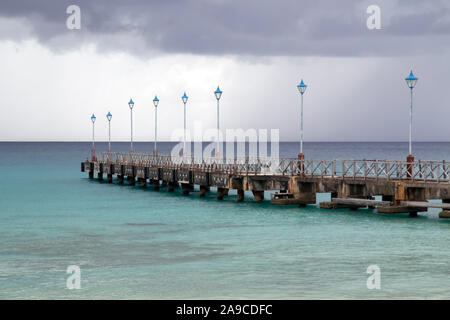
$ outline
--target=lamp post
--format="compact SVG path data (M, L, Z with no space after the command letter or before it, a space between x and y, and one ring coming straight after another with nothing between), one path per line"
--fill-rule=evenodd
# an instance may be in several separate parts
M106 115L108 122L108 152L111 152L111 123L112 115L109 111L107 115Z
M414 157L412 154L412 123L413 101L413 89L415 86L418 80L418 78L414 76L414 75L411 69L409 76L405 78L405 80L407 84L410 89L410 111L409 116L410 114L409 121L409 153L407 157L407 175L410 179L412 176L412 165L414 162Z
M155 132L154 149L153 151L154 155L157 155L157 109L159 102L159 100L155 94L155 98L153 99L153 103L155 107Z
M183 150L183 155L186 155L186 104L188 100L188 96L187 96L185 91L183 97L182 95L182 99L184 106L184 133Z
M405 80L407 84L410 89L410 113L409 132L409 155L412 155L412 121L413 101L413 89L415 86L418 80L419 79L413 75L412 69L409 75Z
M306 90L307 86L303 81L303 78L300 83L296 86L301 95L301 102L300 121L300 152L298 155L298 160L302 161L304 160L303 147L303 96ZM301 171L303 171L303 164L301 164Z
M94 114L93 113L91 117L92 125L92 146L91 155L92 161L96 161L95 152L95 122L96 118Z
M130 97L130 100L128 104L130 109L131 119L131 147L130 151L133 152L134 152L133 143L133 111L134 103L132 99Z
M219 157L220 155L220 144L219 139L220 135L219 122L219 101L221 97L222 93L222 92L218 86L215 92L214 92L217 102L217 138L216 157Z

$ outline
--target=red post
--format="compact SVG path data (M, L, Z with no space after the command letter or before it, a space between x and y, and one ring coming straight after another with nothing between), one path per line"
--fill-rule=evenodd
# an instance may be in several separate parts
M298 168L301 175L305 174L304 173L304 155L303 153L299 153L298 156Z
M94 146L91 151L91 161L94 162L96 161L95 150Z
M407 177L408 179L412 179L413 175L413 171L414 157L413 155L408 155L407 158Z

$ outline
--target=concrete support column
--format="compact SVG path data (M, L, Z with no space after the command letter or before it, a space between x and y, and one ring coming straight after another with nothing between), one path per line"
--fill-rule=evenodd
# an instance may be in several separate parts
M181 185L182 187L182 191L183 195L189 195L189 194L192 189L192 185L188 183L182 183Z
M207 186L200 185L200 197L204 197L206 194L206 192L210 191L210 188Z
M147 185L146 179L144 178L138 178L139 185L142 187L146 187Z
M155 190L159 190L160 188L160 184L159 180L152 180L151 182L153 185Z
M119 175L117 176L119 184L124 184L124 176L123 175Z
M368 205L368 208L371 209L376 209L376 206L374 205ZM371 200L375 200L375 197L371 196L368 196L368 199Z
M218 187L217 190L217 199L219 200L223 200L223 197L228 194L228 189L220 187Z
M136 182L136 181L134 176L128 176L127 178L129 182L129 183L131 186L135 186Z
M98 180L103 180L103 173L102 172L98 172L97 175Z
M113 175L111 174L107 174L107 181L108 183L112 183L113 181Z
M93 171L89 171L89 178L92 179L94 178L94 172Z
M260 202L264 200L264 191L262 191L252 190L252 191L254 198L254 202Z
M167 183L168 187L168 192L174 192L174 190L177 186L178 188L178 183L176 182L169 182Z
M395 185L395 194L393 199L395 205L399 205L400 201L404 201L407 200L406 192L405 187L403 182L396 182Z
M299 181L298 177L294 177L290 179L289 188L289 192L293 194L293 197L297 200L296 202L303 206L307 204L316 204L316 198L315 183L311 182L307 182Z
M418 216L418 212L416 211L410 211L409 214L410 217L417 217Z
M237 201L240 202L244 201L244 190L242 189L238 189L237 192Z

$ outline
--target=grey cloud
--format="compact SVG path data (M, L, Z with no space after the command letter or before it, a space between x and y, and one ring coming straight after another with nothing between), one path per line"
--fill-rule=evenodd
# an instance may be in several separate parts
M87 43L95 43L99 50L113 50L133 52L143 56L156 52L205 54L209 55L240 54L266 56L279 55L364 56L390 56L447 50L450 31L450 5L445 1L434 1L428 4L418 0L375 1L381 8L382 30L367 30L366 25L367 14L365 10L373 2L347 1L301 1L297 0L271 1L264 0L236 1L215 0L159 1L132 0L127 2L116 0L82 0L76 1L60 0L3 0L0 4L0 17L26 19L32 28L32 36L55 50L68 49ZM82 29L78 31L66 29L65 22L67 17L66 8L71 4L80 5L82 13ZM22 33L12 34L0 33L1 37L18 38Z

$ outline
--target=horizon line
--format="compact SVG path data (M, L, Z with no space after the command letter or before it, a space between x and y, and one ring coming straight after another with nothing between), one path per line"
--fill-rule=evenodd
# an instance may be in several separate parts
M0 140L0 143L92 143L92 141L88 140ZM315 141L303 141L303 143L363 143L408 143L408 140L404 141L386 141L388 140L372 141L356 140L328 141L319 140ZM420 141L412 141L412 143L450 143L450 141L438 140L424 140ZM285 140L281 140L277 142L290 143L300 143L300 141ZM181 143L184 141L157 141L157 143ZM150 140L148 141L133 141L133 143L154 143L154 140ZM196 143L200 142L207 143L216 143L216 141L192 141L189 143ZM130 141L124 140L117 141L111 141L111 143L130 143ZM249 141L220 141L223 143L232 142L237 143L242 142L249 143ZM108 143L108 141L100 140L102 141L95 141L95 143ZM269 140L265 142L273 142ZM260 143L260 141L256 141L256 143Z

